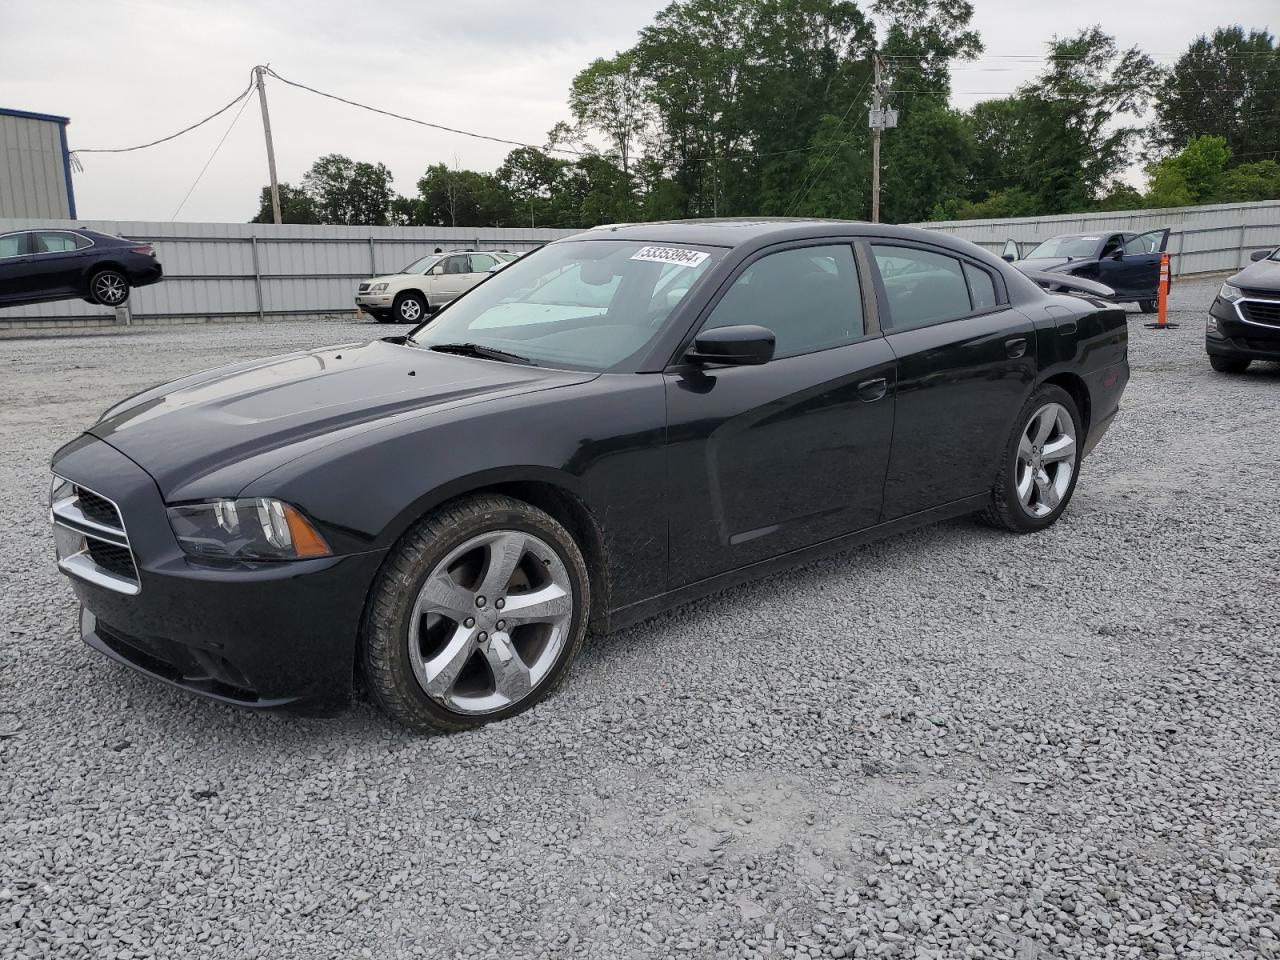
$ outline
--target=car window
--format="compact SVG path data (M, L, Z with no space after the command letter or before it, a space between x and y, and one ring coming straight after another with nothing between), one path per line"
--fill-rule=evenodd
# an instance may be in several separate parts
M1150 234L1145 234L1128 238L1125 243L1124 249L1127 254L1138 255L1151 253L1156 251L1157 245L1157 239L1156 235Z
M87 246L87 240L83 244L77 243L78 239L75 235L63 232L39 231L34 234L36 252L46 252L53 253L74 251L82 245Z
M4 236L0 236L0 257L12 257L21 255L23 251L23 233L13 233Z
M723 249L682 244L592 239L554 242L518 259L458 298L429 323L412 332L408 342L421 346L472 343L507 351L544 365L597 371L625 369L651 347L686 294L723 257Z
M772 331L776 338L775 357L795 356L848 343L863 336L864 326L859 281L851 245L841 244L786 250L763 257L747 268L734 282L707 319L703 329L740 325L759 325Z
M1036 246L1024 259L1052 259L1068 257L1089 257L1093 256L1102 237L1095 235L1085 236L1071 235L1051 238Z
M1100 256L1105 258L1123 250L1123 238L1117 234L1108 238L1103 246Z
M960 261L952 257L915 248L873 245L872 249L882 278L889 305L890 321L886 326L894 330L909 329L964 316L971 312L968 288Z
M497 260L492 256L484 254L473 254L469 256L469 272L476 273L484 273L494 268L497 264Z
M441 255L433 253L418 259L407 265L398 272L402 274L427 273L432 266L441 259Z
M987 271L974 265L964 262L963 269L967 281L974 311L994 308L998 304L993 280Z
M443 273L451 275L456 274L464 274L469 272L468 259L467 255L454 255L446 258L442 263Z

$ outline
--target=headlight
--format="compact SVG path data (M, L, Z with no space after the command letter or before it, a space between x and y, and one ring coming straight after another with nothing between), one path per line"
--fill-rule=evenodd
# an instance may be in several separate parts
M331 550L321 536L299 511L289 504L271 498L246 498L218 500L170 507L167 512L172 529L183 550L190 555L208 559L265 560L288 560L332 555Z
M1234 302L1243 296L1242 290L1228 283L1224 283L1221 288L1218 294L1218 298L1228 302Z
M375 294L385 292L388 286L388 283L385 282L372 285L370 292Z

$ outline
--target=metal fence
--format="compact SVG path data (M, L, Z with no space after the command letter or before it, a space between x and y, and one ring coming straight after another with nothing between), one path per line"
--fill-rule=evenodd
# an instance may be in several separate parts
M354 311L353 296L359 280L394 271L439 247L523 251L574 231L522 228L377 227L0 219L0 233L18 229L79 226L153 243L167 275L164 282L135 290L131 299L132 316L142 322L191 322L209 319L259 320L349 315ZM999 253L1008 238L1027 243L1065 232L1119 230L1140 232L1166 226L1172 229L1169 248L1174 275L1236 270L1247 263L1250 250L1280 245L1280 200L1241 204L1028 218L920 223L915 225L965 238ZM114 323L116 314L78 299L18 308L0 308L0 329Z
M21 229L77 226L152 243L165 270L165 281L132 291L130 306L133 317L141 321L302 318L354 313L354 292L359 281L395 271L438 248L524 251L574 231L516 228L378 227L0 219L0 233ZM0 310L0 324L35 326L115 322L115 312L78 299Z
M975 242L999 255L1008 238L1024 244L1045 239L1056 234L1110 231L1144 232L1165 227L1172 229L1168 247L1173 276L1236 270L1248 264L1251 250L1280 246L1280 200L1248 203L1022 218L918 223L913 226L944 232Z

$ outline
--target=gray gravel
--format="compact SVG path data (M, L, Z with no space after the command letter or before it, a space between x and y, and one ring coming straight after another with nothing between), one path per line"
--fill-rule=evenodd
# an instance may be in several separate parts
M65 339L0 342L0 525L0 957L984 957L1280 957L1280 712L1278 708L1280 367L1262 366L1237 379L1211 374L1201 347L1202 311L1216 283L1182 283L1174 289L1176 331L1149 333L1131 316L1133 376L1122 417L1086 467L1069 514L1048 533L1018 538L957 520L700 602L591 645L555 698L514 720L464 735L412 738L363 704L328 722L239 712L162 689L96 657L75 638L72 592L53 568L45 504L49 455L112 401L159 380L241 357L387 332L355 323L201 326Z

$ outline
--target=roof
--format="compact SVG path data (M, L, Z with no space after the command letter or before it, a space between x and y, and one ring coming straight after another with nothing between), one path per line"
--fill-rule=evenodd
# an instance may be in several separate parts
M732 248L764 241L777 242L814 237L871 236L916 240L936 245L953 246L963 242L947 235L912 227L856 221L800 218L719 218L708 219L663 221L599 226L564 239L612 239L659 243L663 242L726 247Z
M7 116L59 123L63 125L69 124L69 118L61 116L0 107L0 116Z

